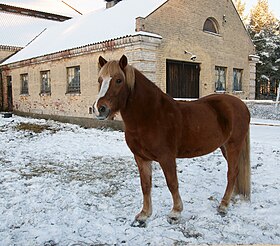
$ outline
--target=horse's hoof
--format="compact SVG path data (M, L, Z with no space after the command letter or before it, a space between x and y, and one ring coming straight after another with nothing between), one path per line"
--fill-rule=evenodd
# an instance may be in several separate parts
M172 225L178 224L180 220L180 218L174 217L169 217L168 215L167 220L167 222Z
M178 224L180 222L181 214L180 212L173 212L173 211L168 215L167 219L168 223L172 225L174 224Z
M227 213L227 207L223 206L225 205L220 205L217 209L218 212L220 216L225 217Z
M131 227L136 227L143 228L147 227L147 225L146 221L140 220L135 220L131 223Z

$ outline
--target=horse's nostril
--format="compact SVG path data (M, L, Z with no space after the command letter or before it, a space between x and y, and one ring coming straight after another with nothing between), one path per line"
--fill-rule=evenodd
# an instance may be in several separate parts
M103 106L100 106L98 110L99 110L100 113L105 113L106 111L106 107L102 105Z

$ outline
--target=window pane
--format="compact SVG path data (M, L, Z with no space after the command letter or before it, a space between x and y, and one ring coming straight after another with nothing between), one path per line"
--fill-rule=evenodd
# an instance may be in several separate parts
M28 94L28 74L22 74L20 75L21 83L21 94Z
M240 69L233 69L233 91L242 91L242 70Z
M226 68L222 67L215 67L215 79L216 79L215 83L215 87L216 91L225 91L226 89Z
M51 86L50 75L50 71L44 71L42 72L41 73L41 93L51 93Z
M206 20L203 27L203 31L205 31L213 33L217 33L217 34L219 33L217 25L215 22L217 22L213 19L215 18L210 18L206 19Z
M67 68L67 93L80 93L80 67L78 66L74 67Z

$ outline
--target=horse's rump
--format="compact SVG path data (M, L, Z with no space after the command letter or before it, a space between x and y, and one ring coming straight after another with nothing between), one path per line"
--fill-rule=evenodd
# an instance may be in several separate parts
M182 133L180 134L181 138L179 142L178 157L192 157L199 156L210 153L221 146L230 138L234 138L242 142L248 130L250 116L245 104L237 98L226 95L210 95L212 96L207 96L197 100L198 101L186 102L179 101L177 102L182 114Z

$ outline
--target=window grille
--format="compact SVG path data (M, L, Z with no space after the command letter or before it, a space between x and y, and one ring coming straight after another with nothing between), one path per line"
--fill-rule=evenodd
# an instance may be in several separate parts
M50 94L51 92L51 85L50 72L49 70L47 71L41 71L41 94Z
M19 93L23 94L27 94L29 93L28 86L28 74L22 74L20 75L21 87L21 92Z
M76 67L71 67L67 68L67 93L80 93L80 66L74 66Z
M233 69L233 91L242 91L242 76L243 70L239 69Z
M225 91L226 89L226 68L224 67L220 67L216 66L215 69L215 90L218 91Z

